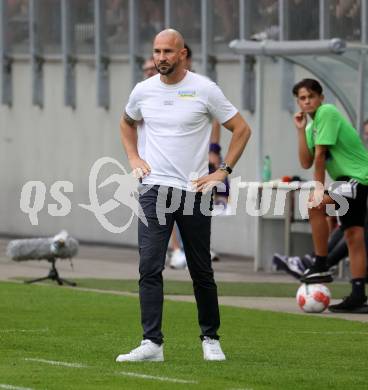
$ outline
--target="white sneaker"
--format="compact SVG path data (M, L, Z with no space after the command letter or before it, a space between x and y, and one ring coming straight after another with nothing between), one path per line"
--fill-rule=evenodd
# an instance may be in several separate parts
M203 342L202 340L202 345L204 357L204 360L217 361L221 361L226 360L226 358L221 348L221 346L219 340L213 339L210 338L205 336Z
M289 269L300 276L302 276L305 270L305 268L303 268L303 264L299 256L295 256L293 257L289 257L287 261L287 263L289 267Z
M142 341L140 346L134 349L127 354L121 354L116 358L116 362L124 362L128 361L132 362L145 361L164 361L163 350L163 346L154 343L150 340L147 339Z
M180 249L177 249L172 252L170 263L170 267L174 269L185 269L187 265L186 259L184 251Z
M220 260L219 256L215 251L211 250L210 250L211 257L211 261L216 262Z

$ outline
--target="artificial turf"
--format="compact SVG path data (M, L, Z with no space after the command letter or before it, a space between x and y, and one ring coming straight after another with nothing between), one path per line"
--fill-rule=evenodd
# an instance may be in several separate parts
M221 307L222 321L221 331L223 348L228 358L226 362L203 362L199 339L195 305L190 303L166 301L164 313L165 363L114 363L115 356L136 346L140 342L139 304L136 298L66 288L55 286L26 285L13 283L0 283L0 389L9 386L37 389L207 389L342 389L365 388L368 381L367 363L368 359L367 337L368 325L363 323L321 317L317 315L305 316L226 307ZM68 367L60 365L51 365L51 361L77 364L81 367ZM135 378L134 374L147 376ZM187 383L173 382L180 379Z
M256 297L295 297L298 287L301 285L297 283L281 283L239 282L217 282L219 296L233 296ZM138 293L138 284L137 280L98 279L86 279L76 279L77 286L102 290L110 290L126 292ZM164 285L164 290L165 294L174 295L193 295L193 291L192 282L186 281L181 281L165 280ZM327 285L331 291L333 298L338 299L349 294L351 289L351 285L347 283L335 283Z

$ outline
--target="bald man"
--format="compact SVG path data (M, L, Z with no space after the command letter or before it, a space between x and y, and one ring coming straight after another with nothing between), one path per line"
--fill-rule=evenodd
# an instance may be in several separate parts
M220 321L217 292L211 261L210 248L212 187L226 178L241 155L250 136L250 128L232 104L228 101L215 83L186 69L187 54L181 34L174 30L168 29L161 32L155 37L153 45L153 58L159 74L137 84L130 96L120 123L122 141L133 173L140 178L139 202L145 217L138 220L138 234L140 261L139 268L140 275L139 290L143 339L140 345L127 354L119 355L115 361L164 361L162 329L163 289L162 272L164 268L166 251L174 222L178 225L182 238L189 271L191 276L197 305L204 360L225 360L218 336ZM215 172L208 174L208 154L212 118L216 119L232 132L232 139L223 165ZM144 151L137 148L137 124L140 120L143 124L146 137Z

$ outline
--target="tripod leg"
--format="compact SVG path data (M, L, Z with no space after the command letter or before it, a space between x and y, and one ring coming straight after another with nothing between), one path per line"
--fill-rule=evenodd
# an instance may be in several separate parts
M38 282L43 281L48 279L52 279L48 276L44 277L38 278L37 279L29 280L24 281L24 283L29 284Z
M50 269L48 274L46 277L38 278L33 280L27 281L24 282L28 284L29 284L38 282L50 279L51 280L57 281L58 284L61 285L63 284L60 278L57 270L55 266L55 263L56 259L52 259L48 261L51 262L51 269Z
M52 262L52 267L50 271L49 276L50 278L58 283L58 285L63 285L63 281L62 280L60 277L55 265L56 259L52 259L51 264Z
M76 283L60 277L60 276L55 266L50 273L52 273L52 279L54 280L60 285L66 284L70 286L76 286Z
M51 268L49 272L48 276L32 280L26 281L23 282L29 284L43 281L49 279L55 281L60 285L66 284L70 286L74 286L78 285L76 283L60 277L55 265L56 260L57 259L53 258L48 260L51 264Z

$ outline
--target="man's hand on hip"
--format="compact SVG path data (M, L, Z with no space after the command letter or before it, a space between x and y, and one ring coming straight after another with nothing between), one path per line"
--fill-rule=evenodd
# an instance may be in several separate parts
M129 158L129 162L132 169L132 175L138 179L142 178L150 174L151 170L151 169L147 162L144 160L138 157L130 159Z
M216 186L220 186L225 184L223 183L227 176L227 173L224 171L219 169L211 174L202 177L198 179L192 181L193 184L196 190L196 191L205 193L210 191Z

